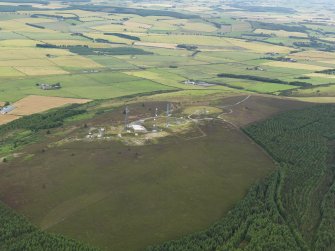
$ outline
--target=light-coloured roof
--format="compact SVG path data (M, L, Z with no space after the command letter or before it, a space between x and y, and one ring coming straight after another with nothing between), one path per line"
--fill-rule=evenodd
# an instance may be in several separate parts
M140 125L133 124L132 126L131 124L131 128L136 131L146 131L146 128L144 126Z

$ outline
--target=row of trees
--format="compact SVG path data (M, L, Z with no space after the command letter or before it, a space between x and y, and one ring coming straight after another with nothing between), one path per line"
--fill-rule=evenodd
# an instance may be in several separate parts
M313 85L311 84L306 82L296 81L290 81L292 82L285 81L278 79L271 78L259 76L251 75L237 74L225 73L222 73L218 74L218 77L225 78L227 78L244 79L249 80L263 82L272 83L283 84L301 87L310 87Z
M0 201L0 250L13 251L19 251L23 250L28 251L56 251L60 250L65 251L99 251L96 248L90 247L85 244L57 235L47 233L40 230L29 222L26 218L17 214L12 210L2 203ZM33 141L37 131L44 129L54 128L62 125L67 118L81 114L85 112L79 105L71 105L66 107L53 110L45 113L28 116L14 121L5 125L0 126L0 133L1 137L0 144L0 149L7 147L7 143L16 145L15 147L30 143Z
M61 126L66 118L72 117L86 112L86 110L80 109L76 109L80 106L74 103L73 105L67 106L63 108L50 111L46 113L39 114L35 114L30 116L23 117L17 120L15 120L7 124L0 126L0 135L4 135L7 132L14 130L22 129L34 131L38 131L44 129L48 129L55 128Z
M98 251L98 249L93 248L86 245L82 243L69 239L64 238L63 236L51 234L41 231L36 227L31 224L23 217L18 215L1 203L0 204L0 250L13 251L19 251L23 250L28 251L54 251L58 250L67 251Z

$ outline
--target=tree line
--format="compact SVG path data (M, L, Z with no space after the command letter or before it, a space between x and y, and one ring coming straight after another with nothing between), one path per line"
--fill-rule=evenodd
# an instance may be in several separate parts
M150 247L146 250L152 251L181 250L198 251L211 250L237 251L245 250L250 251L259 250L280 251L284 250L329 251L335 250L335 210L334 206L335 196L335 184L334 145L330 143L335 139L335 105L318 105L316 106L288 112L275 116L267 120L249 126L243 130L269 153L277 163L278 168L274 173L264 180L259 182L252 187L244 199L237 204L225 217L206 230L192 234L181 239L167 242L160 245Z

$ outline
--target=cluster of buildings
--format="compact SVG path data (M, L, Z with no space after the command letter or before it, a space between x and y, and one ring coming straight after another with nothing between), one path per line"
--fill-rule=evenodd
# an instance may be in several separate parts
M16 108L14 106L10 105L6 106L5 106L1 108L0 109L0 114L3 115L4 115L14 110Z
M265 71L265 69L259 66L254 66L256 67L248 67L245 69L250 70L261 71Z
M61 88L61 84L58 82L59 83L52 84L40 83L36 85L40 87L40 89L45 90L54 90L59 89Z
M105 128L97 128L94 127L90 128L88 135L85 137L88 139L92 139L96 138L100 139L104 138L105 134Z
M289 62L293 63L297 62L297 60L292 58L285 57L280 60L283 62Z
M205 87L214 86L214 84L212 84L202 81L201 81L186 80L185 79L184 84L189 85L193 85Z

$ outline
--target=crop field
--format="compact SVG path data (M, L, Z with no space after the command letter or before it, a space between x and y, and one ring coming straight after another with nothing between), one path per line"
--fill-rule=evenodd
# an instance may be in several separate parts
M304 64L300 63L296 63L278 62L267 62L269 63L264 63L264 65L275 67L279 67L293 69L311 70L319 71L329 69L328 67L324 67L315 65Z
M277 31L275 30L258 29L254 31L255 33L268 34L274 34L275 36L282 37L288 37L292 36L297 37L301 37L306 38L307 36L307 34L299 32L290 32L282 30Z
M14 110L8 114L12 115L21 116L29 115L46 111L50 109L62 106L69 104L82 104L92 101L90 100L85 99L63 98L58 97L38 96L32 95L24 98L14 103L15 110Z
M88 58L89 58L96 62L100 65L102 65L106 68L113 70L121 70L138 69L138 67L124 60L109 56L88 56Z
M141 71L135 71L127 72L127 74L134 76L143 78L166 85L178 88L188 89L192 88L193 89L197 89L197 86L190 86L186 85L183 83L186 79L180 76L181 75L174 74L166 71L154 69L153 70Z
M177 48L177 44L167 43L150 42L135 42L135 45L139 46L152 47L162 48L169 49L175 49Z
M32 66L34 67L26 66L16 66L15 69L24 74L27 76L31 76L56 75L68 74L69 72L66 71L54 66Z
M41 77L28 78L17 80L2 80L2 85L0 95L0 100L7 101L16 101L30 94L46 96L55 96L73 98L100 99L123 96L132 94L150 92L162 90L173 90L174 88L147 80L116 72L112 73L100 72L102 73L88 74L72 74ZM54 83L61 82L63 88L56 90L50 90L48 91L42 90L35 84L42 83L54 84Z
M6 124L10 122L20 118L20 116L13 115L7 114L3 115L1 115L0 118L0 125Z
M86 68L90 69L103 68L103 66L87 58L80 56L75 55L71 56L62 56L54 58L49 59L52 63L61 67L76 67L82 69L86 69Z
M333 52L320 52L314 49L291 53L293 41L288 44L291 46L264 43L256 37L252 40L245 39L254 28L256 34L274 35L297 42L296 37L305 37L307 32L287 31L284 26L278 26L283 29L273 29L252 23L234 17L240 17L241 12L232 13L213 20L231 28L226 37L218 25L203 19L174 15L139 15L135 13L117 13L97 12L89 9L57 10L52 8L48 10L34 10L18 12L14 15L0 14L1 39L0 44L0 83L6 83L1 86L0 100L16 101L29 94L75 98L103 99L161 90L172 90L168 87L183 89L193 88L182 84L186 79L201 80L217 80L217 75L225 72L278 79L294 83L300 77L305 78L302 82L313 85L328 84L333 81L331 76L315 72L334 68ZM228 80L221 79L221 83L227 86L221 89L223 93L232 88L261 93L281 93L297 87L265 81L245 81L245 79ZM42 80L60 82L63 87L46 95L33 85ZM291 57L299 61L293 64L285 62L267 60L267 53L277 53L281 56ZM95 78L89 86L85 78L97 74L101 71L110 74L110 78L99 80ZM127 71L124 81L117 81L112 77L115 72ZM91 49L77 55L78 51L70 48L84 46ZM280 15L268 16L263 14L259 17L280 20ZM138 56L127 47L143 50ZM128 75L137 76L136 81L126 81ZM191 5L189 8L199 11L199 6ZM252 70L256 67L262 67L264 71ZM240 33L245 33L245 38L239 37ZM13 78L21 78L13 83ZM275 39L275 36L262 39ZM110 53L111 48L117 50ZM136 73L128 72L136 69ZM80 73L86 74L81 78ZM163 8L158 4L156 8ZM253 19L253 12L249 18ZM116 52L120 48L127 48ZM185 8L184 4L179 8Z

